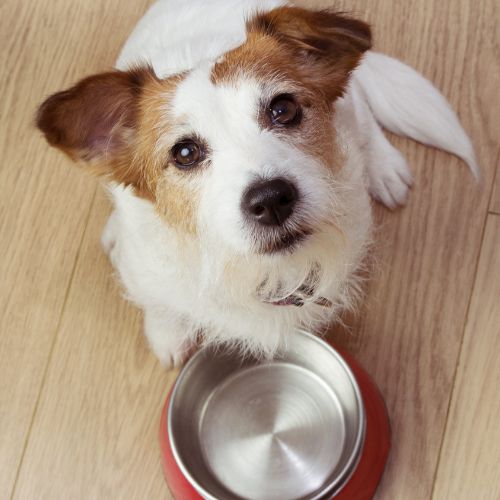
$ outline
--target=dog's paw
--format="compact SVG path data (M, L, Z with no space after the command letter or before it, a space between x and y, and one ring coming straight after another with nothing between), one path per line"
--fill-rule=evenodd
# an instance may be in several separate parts
M183 360L178 353L162 352L158 352L153 350L160 363L164 369L169 370L181 366Z
M391 153L377 159L377 164L371 167L369 173L369 190L372 197L383 204L390 209L394 209L405 204L407 200L410 189L413 183L413 177L407 162L400 152L393 148Z
M153 310L145 310L144 321L144 331L152 350L164 368L169 369L177 367L183 364L189 357L192 352L192 343L188 335L186 337L186 328L181 319L169 314L163 313Z
M175 335L171 335L165 330L152 332L151 329L145 331L150 347L162 366L164 368L168 370L179 367L188 359L190 351L185 344Z
M164 369L168 370L182 366L189 357L189 352L185 350L169 352L161 351L161 352L154 350L154 352L161 364Z

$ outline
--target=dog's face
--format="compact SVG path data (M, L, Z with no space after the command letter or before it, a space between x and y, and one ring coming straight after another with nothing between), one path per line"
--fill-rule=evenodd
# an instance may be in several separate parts
M338 147L332 123L334 102L342 93L363 52L370 47L370 30L365 23L327 12L312 13L302 9L285 7L254 17L247 25L247 41L241 46L225 54L217 61L166 79L158 79L150 68L139 68L126 72L113 72L90 77L69 90L50 97L40 108L37 123L49 142L76 159L84 160L94 172L133 187L136 194L152 201L165 222L180 233L202 238L206 235L234 253L268 255L293 252L331 220L333 200L332 188L343 163L343 153Z

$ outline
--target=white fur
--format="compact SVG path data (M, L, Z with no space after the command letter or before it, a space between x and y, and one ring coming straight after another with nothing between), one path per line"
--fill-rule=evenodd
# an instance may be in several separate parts
M184 118L185 128L177 133L196 133L207 139L213 152L210 169L198 178L200 197L196 236L181 235L158 216L152 204L135 196L129 188L111 184L110 190L116 207L101 238L131 300L145 310L145 332L155 353L167 367L180 362L194 337L200 335L207 341L232 341L253 352L271 355L286 343L287 333L300 324L317 332L325 323L338 317L339 311L352 306L359 289L356 273L361 267L370 242L372 224L368 191L390 208L404 204L413 179L406 162L383 134L377 121L390 129L452 152L466 159L475 175L478 171L469 141L443 97L426 80L404 65L385 56L369 53L358 69L346 95L336 103L335 128L341 168L335 177L321 162L269 133L262 132L252 117L265 89L247 76L231 86L213 85L209 77L213 62L225 52L240 45L245 39L244 20L253 10L268 10L286 2L271 0L190 0L161 0L154 4L137 26L120 55L117 66L123 70L133 63L149 62L161 78L185 70L192 70L178 89L170 110ZM314 235L292 254L266 255L252 253L252 239L239 211L241 195L253 178L259 175L293 178L303 195L295 218L315 228ZM278 298L294 292L317 265L320 270L314 294L303 307L270 305L263 300L267 297ZM332 302L328 309L314 302L323 296ZM394 78L386 74L398 70Z

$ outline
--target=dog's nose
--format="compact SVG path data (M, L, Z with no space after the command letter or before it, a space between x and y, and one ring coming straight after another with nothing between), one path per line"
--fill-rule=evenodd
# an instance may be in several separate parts
M278 178L273 180L259 181L250 186L244 195L242 201L242 211L253 220L264 225L282 225L284 222L292 213L297 200L297 191L294 185L288 181L283 179Z

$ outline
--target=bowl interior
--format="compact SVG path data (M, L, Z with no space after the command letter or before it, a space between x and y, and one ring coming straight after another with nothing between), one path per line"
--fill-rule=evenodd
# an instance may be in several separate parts
M354 377L341 357L325 342L307 333L299 331L291 337L287 351L269 363L248 357L243 360L237 353L221 349L205 348L198 352L183 369L176 383L169 407L168 432L174 454L183 473L202 496L217 499L313 499L332 494L344 484L356 465L363 445L364 429L364 413L361 397Z

